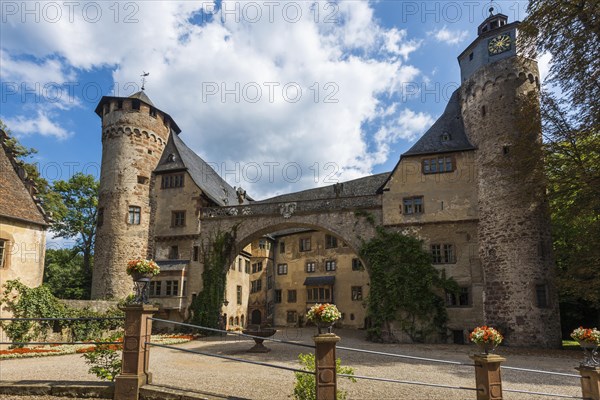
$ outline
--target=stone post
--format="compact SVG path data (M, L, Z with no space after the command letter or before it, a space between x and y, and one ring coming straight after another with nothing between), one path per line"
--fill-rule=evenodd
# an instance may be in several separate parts
M593 400L600 400L600 367L591 367L582 365L576 369L580 372L581 377L582 395L583 398Z
M477 400L503 400L500 364L507 360L504 358L494 354L476 354L469 357L475 361L475 373L477 393Z
M145 343L150 341L151 337L152 321L148 319L159 309L151 305L142 304L138 305L130 305L123 308L125 312L125 330L123 343L122 362L122 369L121 374L116 377L114 400L138 400L139 394L139 388L145 384L151 382L151 375L148 371L149 347Z
M321 334L314 336L315 347L316 377L316 400L336 400L337 385L336 368L336 343L341 340L336 334L329 333L327 334Z

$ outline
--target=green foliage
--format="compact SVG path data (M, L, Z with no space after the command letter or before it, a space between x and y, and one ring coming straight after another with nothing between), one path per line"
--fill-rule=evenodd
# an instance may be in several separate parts
M86 271L83 264L83 256L75 249L48 249L46 252L44 274L44 284L51 291L53 295L61 299L89 299L91 286L91 271Z
M451 279L447 279L431 265L431 254L423 250L423 243L415 238L394 232L388 232L379 226L376 236L369 241L364 243L359 253L369 266L370 276L370 292L367 301L367 312L373 324L368 330L368 339L375 341L396 341L391 328L391 322L396 321L400 329L416 342L422 342L430 335L437 332L443 336L446 332L447 315L443 298L439 295L445 291L458 291L458 285Z
M364 210L356 210L354 214L356 218L363 217L372 225L375 226L375 218L373 214L368 212Z
M296 378L293 395L294 399L299 400L316 400L316 378L314 374L310 374L295 372L295 378ZM313 353L304 354L300 353L298 357L301 365L301 369L306 371L315 372L316 368L315 357ZM339 374L354 375L354 369L350 367L342 367L340 357L336 361L336 373ZM336 400L345 400L347 397L347 392L338 389L336 396ZM346 377L352 382L356 382L355 378Z
M204 270L202 274L203 288L190 307L193 311L192 322L194 324L217 329L221 328L221 310L224 300L227 269L229 261L229 256L235 241L235 229L233 233L218 233L210 243L207 251L203 253Z
M87 308L79 309L68 307L57 299L46 286L31 288L26 286L18 280L9 280L3 286L3 290L0 299L0 306L5 308L11 312L14 318L99 318L122 317L123 313L116 309L111 309L104 313L96 312ZM101 336L106 332L120 328L123 324L122 320L76 320L72 321L17 321L3 322L2 326L8 337L15 342L23 342L43 340L52 329L61 331L65 330L65 334L70 335L72 341L88 341Z
M55 181L53 185L53 191L59 195L64 206L58 210L55 210L55 221L52 226L55 236L65 238L75 238L77 244L75 248L83 253L83 261L84 271L91 275L92 267L92 252L96 230L99 182L95 180L94 176L80 173L76 173L67 181Z
M596 126L600 123L600 86L598 82L598 71L600 71L600 47L596 44L600 43L600 2L596 0L530 0L527 9L528 15L519 28L521 40L532 48L537 50L539 54L550 53L552 57L550 72L551 82L557 84L562 90L571 107L576 108L580 120L589 127Z
M121 355L118 351L120 346L107 344L100 344L95 346L94 350L82 354L87 364L91 365L89 373L95 375L102 380L114 381L117 376L121 371L122 365L122 359ZM104 339L99 340L113 342L122 338L122 335L118 334L114 334Z
M67 308L53 296L49 289L43 286L35 288L30 288L26 286L18 280L9 280L3 286L2 296L0 298L0 307L5 307L12 312L14 318L63 318L67 316ZM38 322L28 321L14 321L7 323L3 321L2 326L7 335L12 341L21 342L27 342L39 337L44 338L53 325L52 321L42 321Z

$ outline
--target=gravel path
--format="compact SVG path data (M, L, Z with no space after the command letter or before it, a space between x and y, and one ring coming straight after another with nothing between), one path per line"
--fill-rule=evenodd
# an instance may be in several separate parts
M198 390L259 400L270 399L290 399L294 382L294 374L288 371L192 354L155 347L151 352L150 369L153 375L153 384ZM342 358L342 364L354 367L356 375L374 376L409 381L416 381L467 387L474 387L474 376L473 367L416 361L338 350L337 356ZM52 357L6 360L0 361L0 380L20 380L24 379L49 380L91 381L95 378L87 373L87 366L79 354ZM341 378L339 386L348 391L348 399L423 399L442 400L475 399L474 391L445 389L422 386L360 380L355 384ZM244 352L254 343L248 340L231 337L212 337L176 346L181 348L225 355L297 368L297 356L299 352L308 353L310 349L276 343L264 343L273 351L265 354L252 354ZM338 329L337 334L342 337L341 346L471 363L468 355L474 350L474 346L446 345L388 345L369 343L362 339L364 332ZM497 351L508 359L505 365L577 374L574 368L580 362L581 354L577 351L501 348ZM574 396L581 396L581 390L578 378L503 370L503 389L517 389ZM277 333L276 338L312 344L313 329L285 329ZM543 399L548 397L504 392L504 399ZM31 397L37 400L46 399L60 400L52 397ZM23 396L5 400L24 400Z

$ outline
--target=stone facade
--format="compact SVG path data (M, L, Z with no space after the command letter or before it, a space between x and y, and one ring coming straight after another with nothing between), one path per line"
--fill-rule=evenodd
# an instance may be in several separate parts
M235 328L249 324L300 325L307 308L316 301L334 301L345 315L342 325L359 328L365 325L365 308L361 301L368 296L368 265L361 271L356 254L363 241L373 237L379 225L420 238L438 270L455 279L461 288L459 294L446 293L450 340L462 344L468 331L484 323L501 328L509 345L559 346L560 336L557 296L553 284L553 262L540 152L539 81L536 61L523 57L517 45L518 23L507 24L506 15L492 15L478 28L479 35L459 57L463 84L451 97L443 114L400 160L392 172L258 201L248 198L242 188L232 188L178 137L179 130L167 114L155 109L143 92L126 99L104 97L96 112L103 117L103 156L100 203L104 220L97 233L94 297L122 297L130 292L124 266L127 260L137 256L156 258L163 272L153 281L152 294L167 318L181 320L189 316L189 304L202 289L202 250L220 232L235 232L235 242L227 264L227 290L222 311L226 328ZM130 205L141 207L139 223L131 224ZM314 246L301 252L300 241L307 240ZM134 99L142 100L140 110L131 109Z
M171 126L170 118L152 106L151 101L131 96L131 98L103 98L95 111L102 119L102 157L98 209L99 219L95 245L95 265L92 292L92 298L122 298L130 293L131 287L123 282L130 282L124 267L128 260L138 257L146 258L153 253L149 239L151 227L152 209L150 193L152 173L156 167L169 137Z
M24 284L30 287L36 287L42 285L46 243L46 232L50 218L43 209L39 200L36 196L37 192L33 182L28 179L25 171L14 155L7 143L9 137L4 131L0 130L0 287L10 280L18 279ZM0 307L0 317L10 317L10 313L4 307ZM0 328L0 339L4 336Z

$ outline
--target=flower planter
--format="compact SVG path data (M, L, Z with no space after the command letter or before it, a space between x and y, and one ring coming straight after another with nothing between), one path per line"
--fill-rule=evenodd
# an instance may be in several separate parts
M318 330L318 334L328 333L332 333L333 326L335 323L335 321L330 322L326 321L315 321Z
M476 343L478 349L481 354L487 354L494 353L497 347L497 344L492 342L486 342L484 343Z

